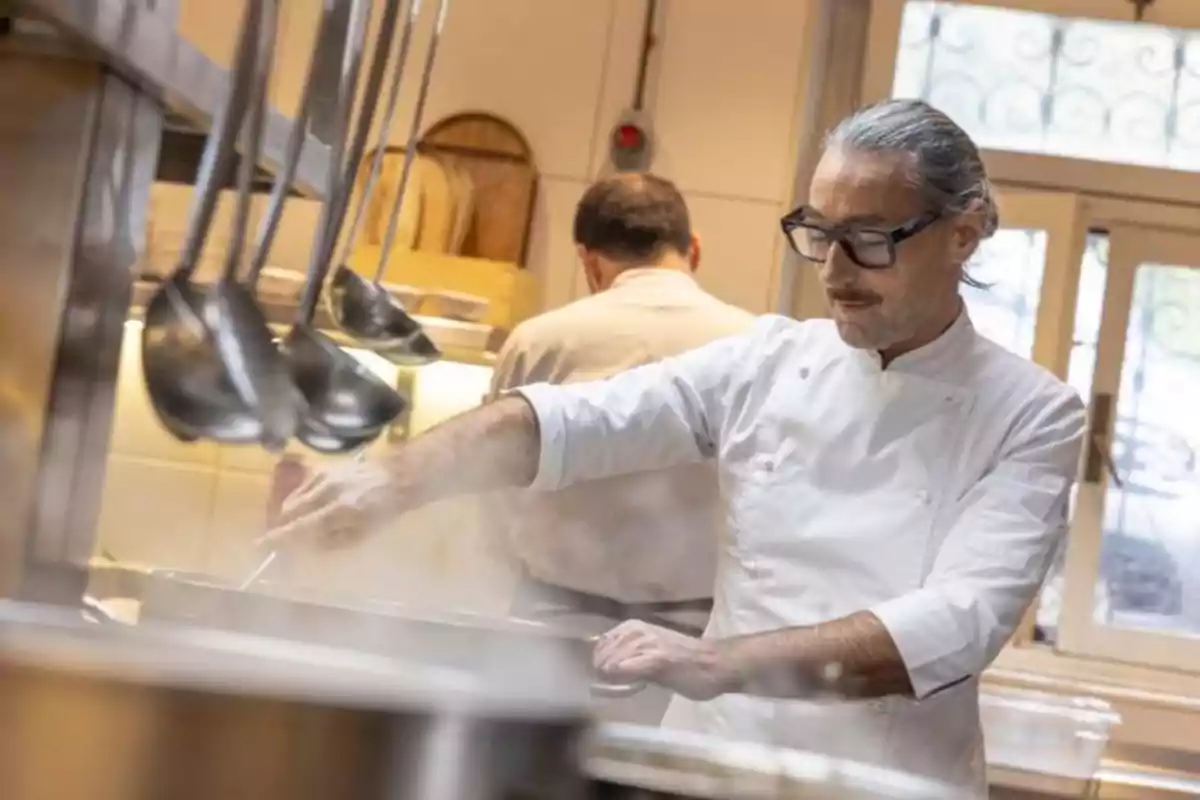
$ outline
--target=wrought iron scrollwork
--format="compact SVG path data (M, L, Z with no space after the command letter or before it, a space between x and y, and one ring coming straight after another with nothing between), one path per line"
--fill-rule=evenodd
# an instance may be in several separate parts
M1200 170L1200 35L1192 31L1096 20L1067 18L1004 8L959 5L939 0L909 0L906 7L893 93L925 98L949 113L986 147Z

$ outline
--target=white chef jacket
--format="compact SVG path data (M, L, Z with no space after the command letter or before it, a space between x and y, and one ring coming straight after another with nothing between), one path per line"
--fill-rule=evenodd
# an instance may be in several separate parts
M879 354L846 346L830 321L762 317L750 334L727 338L675 358L599 381L563 387L536 385L520 390L538 415L542 445L535 487L552 489L590 478L717 458L729 536L719 558L714 611L705 636L722 637L818 623L868 609L886 626L906 664L916 697L818 703L727 695L702 704L676 697L663 724L735 739L794 747L906 770L957 785L965 796L987 796L978 708L978 677L1007 641L1042 581L1065 526L1069 490L1075 475L1086 415L1077 394L1044 370L976 334L965 312L939 339L882 367Z

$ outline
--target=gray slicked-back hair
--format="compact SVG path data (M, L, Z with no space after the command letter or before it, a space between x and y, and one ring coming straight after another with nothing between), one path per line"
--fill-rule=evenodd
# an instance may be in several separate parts
M893 99L862 108L840 123L825 136L824 149L836 147L874 153L902 153L911 157L913 164L913 179L928 210L950 214L962 213L980 205L984 215L983 239L992 236L999 226L999 215L989 179L977 146L964 130L945 114L924 101L913 99ZM964 273L963 282L977 286L982 285Z

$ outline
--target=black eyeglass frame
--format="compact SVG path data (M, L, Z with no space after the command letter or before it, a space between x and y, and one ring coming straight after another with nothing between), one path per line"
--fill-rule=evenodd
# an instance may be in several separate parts
M923 231L943 216L941 212L926 212L900 225L890 228L881 228L870 226L847 225L819 226L807 218L814 212L808 206L801 206L782 217L780 221L781 228L790 246L800 257L815 263L824 263L825 259L818 259L804 253L796 243L793 234L797 229L804 228L821 231L830 241L840 244L853 262L863 269L872 270L886 269L895 265L897 245ZM865 264L860 258L850 238L851 234L862 232L874 233L884 237L888 257L886 264Z

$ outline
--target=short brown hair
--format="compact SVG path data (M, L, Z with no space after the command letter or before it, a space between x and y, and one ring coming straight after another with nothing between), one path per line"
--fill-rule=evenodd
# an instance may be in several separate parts
M574 220L573 233L576 244L616 261L633 262L653 259L668 248L684 255L690 247L692 235L689 215L685 200L675 185L664 178L648 173L622 173L598 181L585 192L577 207Z

